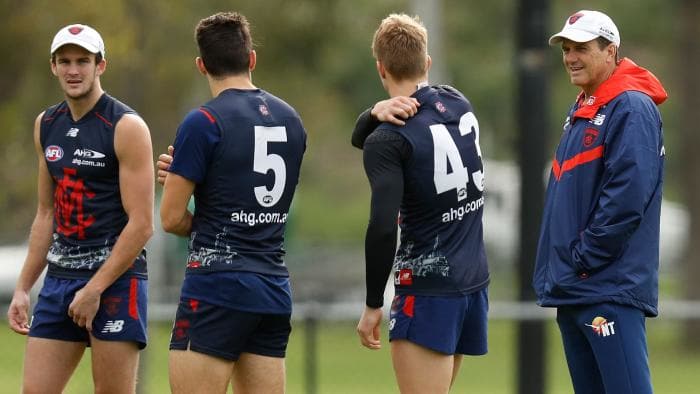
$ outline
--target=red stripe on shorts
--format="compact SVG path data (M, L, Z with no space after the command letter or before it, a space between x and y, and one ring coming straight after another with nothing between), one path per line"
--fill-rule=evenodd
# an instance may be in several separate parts
M409 317L413 317L414 315L414 303L415 297L413 296L406 296L403 308L403 313Z
M137 321L139 317L138 312L138 278L131 278L130 282L129 299L129 316Z

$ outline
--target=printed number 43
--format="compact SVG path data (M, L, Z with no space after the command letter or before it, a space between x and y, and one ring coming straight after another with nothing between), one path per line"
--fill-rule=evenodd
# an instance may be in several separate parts
M438 194L452 190L456 190L458 202L467 198L467 185L469 181L469 171L464 165L459 151L453 138L444 124L430 125L430 129L434 144L434 183ZM475 116L472 112L467 112L460 118L459 129L461 137L475 132L475 149L477 154L481 159L481 151L479 143L479 127L478 122ZM472 172L472 178L475 186L479 191L483 191L484 185L484 174L482 170ZM452 171L448 173L448 161Z

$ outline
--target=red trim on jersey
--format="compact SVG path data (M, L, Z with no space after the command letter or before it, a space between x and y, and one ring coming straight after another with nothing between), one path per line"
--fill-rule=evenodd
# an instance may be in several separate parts
M190 299L189 302L190 308L191 308L193 312L197 312L199 301L195 299Z
M139 317L138 312L138 278L131 278L130 282L129 297L129 316L135 320L138 320Z
M552 163L552 170L557 181L558 181L565 172L572 170L578 166L598 159L603 157L604 150L604 146L601 145L593 149L580 153L569 159L564 161L561 166L555 158Z
M112 127L114 125L105 118L97 112L94 112L96 116L97 117L109 126Z
M403 308L403 313L408 316L412 318L414 315L414 307L415 297L413 296L406 296Z
M205 115L212 124L216 123L216 121L214 117L207 111L203 108L199 108L199 111Z

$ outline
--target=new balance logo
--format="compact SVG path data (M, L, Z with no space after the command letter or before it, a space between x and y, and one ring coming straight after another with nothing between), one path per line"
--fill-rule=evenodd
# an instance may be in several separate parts
M614 328L615 322L613 321L608 322L604 317L598 316L593 319L592 324L584 324L587 326L592 328L593 332L600 336L605 337L615 335L615 330Z
M79 130L80 129L76 128L73 127L67 131L66 136L71 137L77 137Z
M591 123L595 124L593 125L601 126L604 122L606 115L602 114L598 114L589 122Z
M105 323L105 325L102 330L101 333L117 333L122 331L124 323L124 320L110 320Z

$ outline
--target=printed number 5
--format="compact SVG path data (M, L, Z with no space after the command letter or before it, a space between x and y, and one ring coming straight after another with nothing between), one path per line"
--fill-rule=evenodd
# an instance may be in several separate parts
M468 169L464 166L460 153L454 140L444 124L436 124L430 126L434 144L434 182L438 195L453 189L457 190L457 196L458 202L467 198L467 184L469 181L469 174ZM460 119L459 127L460 135L464 136L473 132L475 133L475 147L477 155L481 158L481 151L479 143L479 127L477 119L472 112L467 112ZM483 191L484 186L483 179L483 171L476 171L472 173L473 181L478 190ZM448 173L448 162L453 172Z
M286 181L286 166L282 156L275 154L268 154L268 142L287 142L286 128L282 126L275 127L255 126L254 130L255 134L255 140L253 170L258 173L266 174L271 170L274 176L274 183L272 189L268 190L266 186L258 186L254 188L254 193L259 204L264 207L270 207L276 204L282 196Z

